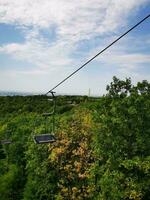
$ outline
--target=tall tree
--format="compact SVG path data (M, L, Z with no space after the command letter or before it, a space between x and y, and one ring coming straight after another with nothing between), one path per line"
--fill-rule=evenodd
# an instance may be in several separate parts
M149 199L150 195L149 189L150 187L150 125L150 84L146 81L139 83L135 86L132 85L130 79L126 79L125 82L114 77L112 83L107 88L108 94L101 99L101 104L99 107L99 113L96 117L96 120L99 124L99 129L97 132L95 139L95 153L97 157L97 161L95 165L95 177L97 188L97 199L109 199L113 200L126 199Z

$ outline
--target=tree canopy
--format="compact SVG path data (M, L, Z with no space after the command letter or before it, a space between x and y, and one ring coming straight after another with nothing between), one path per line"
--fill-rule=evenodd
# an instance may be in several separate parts
M84 96L57 96L56 125L56 132L55 130L56 141L52 144L46 144L38 145L34 143L33 136L37 134L44 134L47 128L51 133L53 117L48 117L47 125L42 113L51 111L52 103L47 101L47 96L14 96L0 97L0 140L10 140L12 144L0 144L0 200L53 200L93 200L119 200L121 199L146 200L150 199L150 119L150 84L145 80L133 85L130 78L123 80L113 77L112 82L107 87L107 94L97 98Z

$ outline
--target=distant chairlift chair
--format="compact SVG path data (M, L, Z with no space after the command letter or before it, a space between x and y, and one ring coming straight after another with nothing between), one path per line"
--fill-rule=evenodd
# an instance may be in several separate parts
M46 119L50 116L53 116L52 127L52 133L47 133L38 135L34 135L34 137L33 137L36 144L41 144L52 143L56 141L56 139L54 135L55 129L55 114L56 104L56 100L54 94L56 92L51 91L52 99L48 99L48 100L53 101L53 111L50 113L43 113L43 117L44 116L46 121L48 120Z
M8 139L3 139L1 140L0 141L0 160L3 159L7 158L6 157L6 155L3 149L3 145L8 145L12 143L12 141ZM7 137L6 136L6 138L7 138Z
M6 134L5 139L0 140L0 143L3 145L7 145L12 143L13 142L9 139L8 138L8 134L10 131L11 130L7 130Z
M4 139L5 140L1 140L1 142L0 140L1 144L5 144L3 145L7 144L11 144L12 142L12 141Z

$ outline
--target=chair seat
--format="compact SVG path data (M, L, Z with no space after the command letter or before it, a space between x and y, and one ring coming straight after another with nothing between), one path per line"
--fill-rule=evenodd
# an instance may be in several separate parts
M56 141L56 139L53 134L47 133L48 134L35 135L34 138L35 143L38 144L52 143Z
M42 116L50 116L54 113L52 112L50 113L43 113Z
M0 140L1 144L11 144L13 142L9 140L1 140L1 142Z

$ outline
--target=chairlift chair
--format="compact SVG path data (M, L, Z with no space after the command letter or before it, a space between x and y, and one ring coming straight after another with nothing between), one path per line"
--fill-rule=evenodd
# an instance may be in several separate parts
M0 159L5 159L6 157L6 155L3 149L3 145L8 145L12 143L12 142L9 138L8 140L6 136L6 139L4 139L0 140ZM7 135L7 134L6 133L6 135Z
M5 140L1 140L0 143L5 145L6 144L11 144L13 142L10 140L3 139Z
M34 138L35 143L37 144L41 144L52 143L56 141L55 136L49 133L47 134L35 135Z
M53 101L53 111L49 113L44 113L41 115L45 117L45 120L47 120L47 117L52 116L53 116L52 129L52 133L47 133L38 135L34 135L34 137L33 138L35 143L38 144L43 144L52 143L56 141L56 139L54 135L54 130L55 132L54 128L55 124L55 111L56 105L54 93L56 92L51 91L52 99L48 99L48 100Z
M11 132L10 130L7 130L5 134L5 139L0 140L0 143L4 145L11 144L13 142L9 139L8 138L9 135L7 134Z
M44 113L41 115L47 117L52 115L54 113Z

